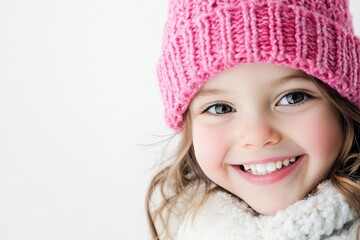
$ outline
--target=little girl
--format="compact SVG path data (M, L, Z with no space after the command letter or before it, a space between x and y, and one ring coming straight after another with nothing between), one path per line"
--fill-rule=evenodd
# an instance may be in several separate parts
M170 0L161 56L158 66L159 84L165 105L166 123L179 134L181 140L172 163L154 177L149 187L147 198L148 217L153 239L201 240L262 239L360 239L360 148L360 39L354 35L347 0Z

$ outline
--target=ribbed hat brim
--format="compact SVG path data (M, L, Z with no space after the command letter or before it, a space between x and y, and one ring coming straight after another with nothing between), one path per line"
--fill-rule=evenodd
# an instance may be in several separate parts
M359 85L360 71L360 40L351 32L320 14L315 13L299 7L284 5L276 1L245 1L235 6L233 5L215 8L213 12L207 12L190 19L185 18L181 21L172 21L166 25L162 55L158 64L158 72L159 82L165 104L165 117L168 125L177 131L181 128L183 115L187 109L191 100L196 93L206 82L210 78L221 71L242 63L251 63L258 62L281 65L302 70L320 79L360 108L360 89Z

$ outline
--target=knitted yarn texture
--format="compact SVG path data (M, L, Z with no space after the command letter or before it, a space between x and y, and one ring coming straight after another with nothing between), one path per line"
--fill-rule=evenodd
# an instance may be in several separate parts
M164 102L165 118L168 126L177 131L181 129L184 114L191 100L203 85L213 76L220 72L238 64L253 63L257 62L280 65L301 70L320 79L358 107L360 107L360 39L354 35L351 17L347 0L170 0L167 19L164 30L162 52L157 67L160 88Z

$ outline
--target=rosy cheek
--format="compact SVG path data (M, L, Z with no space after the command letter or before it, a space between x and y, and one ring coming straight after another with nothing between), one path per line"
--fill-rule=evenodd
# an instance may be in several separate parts
M310 142L314 144L312 145L320 150L321 149L333 150L334 146L335 148L339 138L336 133L336 129L326 128L326 125L322 127L316 128L312 128L312 135Z
M323 166L324 162L330 163L325 165L331 165L339 151L342 141L340 124L333 113L329 109L325 107L321 109L317 108L312 114L308 114L299 122L303 123L297 129L295 134L299 137L300 145L304 147L305 150L312 154L316 157L317 161L313 161L312 164Z
M207 171L203 168L210 169L216 167L222 164L223 159L226 153L226 148L225 144L226 140L226 132L221 128L204 125L196 125L196 122L193 126L193 141L195 152L196 157L199 164L204 171Z

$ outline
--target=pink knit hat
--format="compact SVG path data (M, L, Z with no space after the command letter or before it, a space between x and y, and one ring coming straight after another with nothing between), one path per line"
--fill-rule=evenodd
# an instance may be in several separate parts
M176 131L181 130L183 115L187 109L192 98L208 79L216 74L237 64L259 62L281 65L302 70L322 80L358 107L360 107L360 39L354 35L351 16L349 12L347 0L170 0L168 16L164 31L162 54L158 64L159 85L162 93L165 106L165 116L167 124Z

